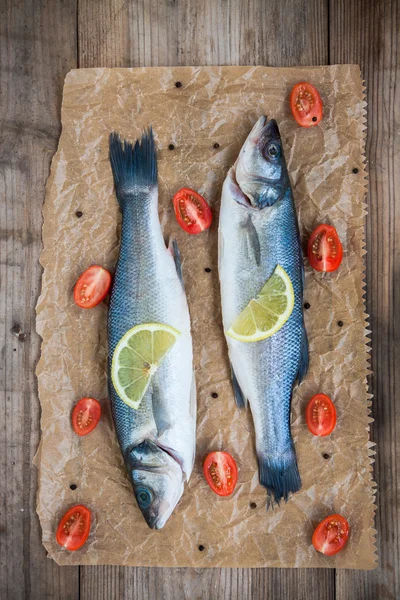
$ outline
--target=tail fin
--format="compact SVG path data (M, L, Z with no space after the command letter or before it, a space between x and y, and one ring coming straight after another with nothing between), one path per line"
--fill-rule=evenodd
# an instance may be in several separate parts
M140 140L137 140L134 146L129 142L125 140L122 141L119 134L115 132L110 134L109 143L109 156L111 164L117 196L120 206L122 205L127 194L131 193L137 188L156 186L157 182L157 165L155 145L152 128L150 126L149 130L144 132Z
M297 460L294 448L285 453L286 454L271 457L269 456L258 454L259 470L259 475L260 483L267 489L268 497L267 508L275 503L279 504L282 498L287 501L289 494L296 492L301 488L301 481L297 463Z

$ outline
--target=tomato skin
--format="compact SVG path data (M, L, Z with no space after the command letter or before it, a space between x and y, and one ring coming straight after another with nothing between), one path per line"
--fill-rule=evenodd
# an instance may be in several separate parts
M72 412L72 423L74 431L80 436L84 436L91 432L97 425L100 419L101 413L101 405L95 398L84 397L77 402Z
M59 522L56 534L56 539L58 544L70 551L75 551L81 548L87 540L89 535L91 524L91 512L85 505L77 505L70 508L63 516Z
M301 82L293 86L290 97L290 104L293 117L300 126L308 128L317 125L322 120L322 101L318 91L314 86L306 82Z
M103 300L110 290L111 284L111 274L105 269L98 265L92 265L81 274L76 283L74 289L74 300L77 305L82 308L92 308L98 305Z
M330 398L324 394L316 394L310 400L306 408L306 420L308 428L313 435L322 437L330 435L335 428L337 419L335 406Z
M215 493L220 496L228 496L232 494L236 485L238 477L238 471L236 463L232 456L229 453L221 451L215 451L208 454L204 462L203 471L208 484Z
M190 234L198 234L210 227L212 220L212 212L207 202L200 194L189 188L183 188L174 195L173 201L176 219L183 230Z
M333 272L339 267L342 261L343 253L343 248L335 227L325 224L320 224L312 233L308 242L308 258L311 265L315 270L323 272Z
M336 554L343 549L347 542L350 532L349 524L345 518L338 514L335 514L328 516L320 522L314 531L312 538L312 542L316 550L328 556L331 556Z

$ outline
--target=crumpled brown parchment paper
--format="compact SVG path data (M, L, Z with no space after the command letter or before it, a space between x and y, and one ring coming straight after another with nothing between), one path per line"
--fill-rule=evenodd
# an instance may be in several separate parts
M375 567L374 484L372 480L373 444L369 442L370 402L367 385L369 343L364 301L364 232L366 177L364 153L365 115L364 88L357 65L340 66L287 69L256 67L201 67L73 70L66 77L62 109L62 133L49 178L43 212L43 285L37 308L37 329L43 340L41 357L37 370L42 411L42 438L36 461L40 473L37 506L43 532L43 542L50 556L59 564L103 564L214 567L306 567L369 568ZM166 235L176 235L183 259L183 272L192 321L198 400L197 429L197 456L193 475L176 510L162 531L150 531L138 510L125 470L111 421L106 388L106 302L92 310L81 310L73 303L72 290L79 273L95 262L113 271L118 252L120 219L108 157L108 134L115 129L133 141L149 123L153 125L158 147L160 219ZM334 224L344 245L344 258L340 269L332 274L313 273L306 260L305 318L310 344L310 368L306 380L295 390L292 407L292 425L303 486L287 503L266 513L266 493L258 481L251 414L236 409L229 377L227 350L222 330L217 261L218 214L222 183L254 122L262 113L277 119L282 136L304 244L315 225L325 221ZM209 200L215 217L210 230L198 236L187 236L176 223L170 198L183 186L193 187ZM226 449L238 460L239 482L233 497L223 499L211 493L202 475L202 461L209 450ZM79 552L69 553L55 543L55 530L60 516L74 503L84 503L92 509L95 521L87 544ZM289 96L292 85L306 79L321 91L325 115L319 127L300 129L290 114ZM310 539L318 521L336 511L347 517L352 530L347 549L333 558L315 552ZM312 437L305 424L304 409L312 394L326 392L335 401L338 417L336 430L327 438ZM83 439L74 434L69 419L74 404L82 395L100 398L104 412L99 427Z

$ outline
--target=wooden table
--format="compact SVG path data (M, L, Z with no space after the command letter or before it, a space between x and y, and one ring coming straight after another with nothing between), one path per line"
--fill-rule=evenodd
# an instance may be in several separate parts
M0 177L1 382L0 407L0 598L4 600L35 599L127 600L162 599L169 600L303 599L308 600L400 600L399 535L400 517L400 411L399 407L400 363L400 320L396 312L400 307L400 112L399 43L400 1L388 0L1 0ZM367 300L371 321L373 354L370 384L374 395L372 437L379 447L375 467L378 506L377 521L380 568L370 572L299 569L216 569L212 570L100 567L60 567L46 558L40 539L40 526L35 513L36 471L31 462L38 446L40 413L34 369L40 352L40 340L35 331L35 306L40 289L41 209L50 164L60 132L60 107L64 75L73 67L124 67L170 65L262 65L281 66L330 64L359 63L366 80L368 103L369 214L367 221Z

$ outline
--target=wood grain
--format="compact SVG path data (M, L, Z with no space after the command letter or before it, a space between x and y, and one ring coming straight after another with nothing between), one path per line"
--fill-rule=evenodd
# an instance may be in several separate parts
M81 599L107 600L132 599L143 600L149 598L168 600L226 600L237 599L244 600L281 599L292 598L298 600L335 600L335 590L333 578L334 571L324 571L320 569L215 569L123 568L122 567L83 567L81 577ZM326 577L327 572L331 577Z
M400 596L400 415L396 394L400 384L400 322L396 315L400 302L400 149L399 127L400 119L400 90L398 84L400 61L399 28L400 24L400 3L395 0L362 1L332 0L330 4L330 61L340 63L359 63L367 86L368 115L367 156L369 167L369 184L367 230L367 302L372 332L372 365L373 375L370 382L374 396L372 412L375 421L372 427L372 439L378 444L375 468L378 510L376 518L380 559L380 568L371 572L354 572L336 571L336 600L397 600Z
M125 67L148 66L257 64L275 66L328 64L328 0L300 0L293 3L293 10L289 5L278 0L267 2L259 0L105 0L79 0L79 66L84 67Z
M1 67L0 112L2 120L0 135L0 283L0 329L1 333L0 390L0 598L6 600L76 598L79 587L78 568L62 569L47 559L41 540L41 533L35 510L36 498L36 468L31 464L39 441L39 406L34 368L39 355L39 338L35 332L35 306L40 289L41 273L39 258L41 247L41 207L51 159L56 149L60 128L60 109L63 78L69 69L76 66L76 3L59 1L45 2L2 0L1 5L0 63Z

